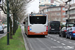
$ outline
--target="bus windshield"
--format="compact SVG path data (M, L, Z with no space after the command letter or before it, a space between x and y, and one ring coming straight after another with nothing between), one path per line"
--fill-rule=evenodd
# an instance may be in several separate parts
M46 22L46 16L30 16L30 24L45 24Z

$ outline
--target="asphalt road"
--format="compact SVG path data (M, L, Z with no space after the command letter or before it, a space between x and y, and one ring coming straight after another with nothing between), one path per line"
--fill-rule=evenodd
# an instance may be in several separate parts
M72 40L61 37L58 36L58 34L48 34L48 35L44 37L38 36L34 36L28 37L25 35L26 40L27 38L27 42L29 46L31 49L29 50L75 50L75 40ZM22 27L24 30L23 26Z
M4 31L4 33L0 33L0 38L1 38L7 34L7 28L5 28Z

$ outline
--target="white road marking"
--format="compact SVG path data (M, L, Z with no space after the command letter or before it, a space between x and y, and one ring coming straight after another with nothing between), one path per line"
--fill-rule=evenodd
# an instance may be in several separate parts
M54 41L56 41L55 38Z
M62 38L56 36L50 35L49 36L57 38L64 41L68 41L66 40L65 40ZM58 41L52 38L51 39L51 40L56 41ZM61 43L62 45L66 45L67 44ZM69 41L69 43L73 43L71 42ZM59 41L58 43L60 43ZM74 44L75 46L75 43Z
M62 43L60 44L64 45L66 44Z
M74 49L74 46L66 46L70 49Z
M53 40L53 38L50 39Z
M71 42L69 41L69 43L73 43Z
M75 43L74 44L75 46Z
M60 41L57 41L57 43L60 43Z
M46 37L48 37L47 35Z
M60 40L63 40L61 37Z
M66 41L65 39L64 41Z

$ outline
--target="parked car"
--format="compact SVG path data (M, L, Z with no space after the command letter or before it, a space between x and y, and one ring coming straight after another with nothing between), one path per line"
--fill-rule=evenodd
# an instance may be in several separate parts
M66 23L66 24L60 31L59 36L62 37L66 37L66 35L67 29L71 29L69 28L73 27L74 23ZM65 28L65 26L66 26L66 27Z
M67 31L66 27L64 27L60 30L59 37L66 37L66 33Z
M4 31L3 26L0 26L0 33L4 33Z
M71 28L67 30L66 34L66 38L70 38L71 39L75 38L75 27L71 27Z
M48 23L48 32L51 33L59 33L61 29L60 22L58 21L52 21Z

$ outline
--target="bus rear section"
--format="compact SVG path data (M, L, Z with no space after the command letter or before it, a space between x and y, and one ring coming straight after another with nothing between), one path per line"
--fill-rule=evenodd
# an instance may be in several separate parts
M51 21L49 27L49 31L47 32L52 33L59 33L61 29L60 24L60 22L58 21Z
M48 24L47 20L47 16L29 16L29 17L28 21L29 19L28 23L29 21L28 26L28 34L26 35L47 35L48 33L48 29L47 22Z

